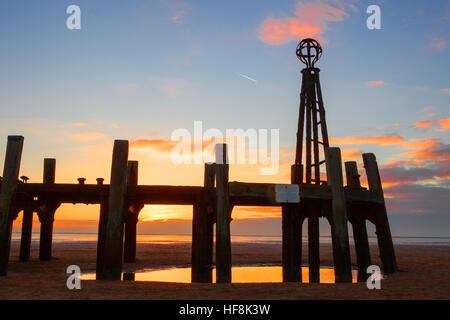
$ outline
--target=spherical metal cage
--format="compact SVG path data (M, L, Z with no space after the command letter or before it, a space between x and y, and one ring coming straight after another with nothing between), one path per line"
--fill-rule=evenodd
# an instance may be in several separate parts
M322 48L316 40L308 38L301 41L297 47L296 54L299 60L305 64L307 68L315 67L314 65L320 58L322 54Z

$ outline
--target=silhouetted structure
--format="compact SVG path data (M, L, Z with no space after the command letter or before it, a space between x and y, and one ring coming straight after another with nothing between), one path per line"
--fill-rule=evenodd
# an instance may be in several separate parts
M192 242L192 282L212 282L214 224L216 228L216 256L217 282L231 282L231 269L232 263L230 230L231 214L234 206L282 206L282 245L283 281L302 281L301 272L302 222L308 217L309 260L311 281L319 281L318 217L326 217L331 225L336 282L352 282L347 221L352 222L360 281L364 280L366 269L370 264L369 243L365 224L367 219L376 225L379 250L385 273L395 272L397 267L377 163L374 154L362 154L370 190L361 187L356 162L345 162L347 186L343 186L342 167L340 149L328 147L324 109L320 90L319 71L314 65L321 55L320 45L315 40L307 39L301 42L297 50L297 56L308 66L302 71L303 75L296 160L292 167L291 184L242 183L228 181L227 145L223 144L216 145L216 163L205 164L204 187L138 185L138 161L128 161L128 140L116 140L113 149L110 184L104 184L104 178L98 178L96 184L87 184L85 178L78 178L78 184L61 184L55 182L56 159L44 159L43 183L30 183L24 175L19 181L19 171L24 138L20 136L9 136L0 193L0 275L7 275L12 223L23 210L22 236L20 250L20 262L29 260L33 212L37 212L41 226L39 257L42 261L51 259L54 214L62 203L100 204L96 278L121 280L122 260L133 263L136 258L136 228L139 213L145 204L180 205L193 205ZM303 163L302 152L304 123L306 127L305 182L303 178ZM320 166L326 162L326 181L320 177ZM319 145L323 146L324 160L319 160ZM319 140L319 126L322 136Z

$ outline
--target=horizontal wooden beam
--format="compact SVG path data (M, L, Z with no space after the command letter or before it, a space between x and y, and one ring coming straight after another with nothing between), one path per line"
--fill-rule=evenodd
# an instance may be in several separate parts
M85 184L86 185L72 184L55 184L47 185L40 183L19 184L18 192L19 200L21 194L33 197L39 197L51 195L51 198L57 200L62 203L77 203L96 204L101 203L103 197L108 195L109 185ZM138 185L128 194L133 196L134 201L144 204L175 205L192 205L199 194L206 192L210 197L215 197L215 188L207 188L196 186ZM234 182L229 182L230 199L233 205L244 206L279 206L283 203L277 202L276 189L277 184ZM299 184L299 193L300 199L316 199L331 200L331 191L329 186ZM368 190L360 189L344 189L346 201L356 201L374 203L380 203L380 199L375 192Z

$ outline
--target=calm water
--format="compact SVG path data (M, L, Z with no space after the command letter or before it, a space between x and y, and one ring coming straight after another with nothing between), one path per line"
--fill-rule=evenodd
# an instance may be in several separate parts
M137 242L144 243L164 244L185 243L191 243L191 235L137 235ZM394 244L401 245L450 245L450 237L393 237ZM93 233L79 234L81 233L54 233L53 238L54 242L74 242L97 241L97 234ZM272 244L277 244L281 245L281 236L232 236L232 242L246 242ZM325 236L320 236L320 243L331 243L331 237ZM12 239L14 241L20 241L21 232L13 232ZM39 241L39 232L33 232L32 237L33 242ZM377 243L375 237L369 237L369 242L374 245ZM307 237L304 237L303 241L307 241ZM352 243L352 237L350 237Z
M234 266L232 269L232 283L247 283L278 282L282 282L282 266ZM123 276L124 280L147 281L166 282L191 283L191 268L187 267L173 267L175 268L136 271L132 273L124 273ZM330 268L320 268L320 283L335 283L334 269ZM309 282L308 267L302 267L302 278L303 282ZM86 280L95 280L95 273L86 273L81 276L81 279ZM352 270L353 283L357 283L357 270ZM213 282L216 282L216 270L213 268Z

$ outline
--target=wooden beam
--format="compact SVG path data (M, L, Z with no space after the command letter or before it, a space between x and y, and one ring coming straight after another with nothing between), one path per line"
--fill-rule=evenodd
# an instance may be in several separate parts
M368 276L367 272L367 267L371 265L370 250L366 225L366 222L361 213L361 206L353 203L348 207L349 213L352 217L350 221L352 224L353 233L358 269L358 282L365 282ZM357 164L354 160L349 162L345 162L345 167L347 182L347 187L351 189L361 189L360 178L357 167Z
M54 215L59 203L55 202L51 197L43 197L44 205L43 203L42 209L38 209L38 216L41 224L40 235L39 260L50 260L52 255L52 239L53 231ZM51 185L55 183L56 163L56 159L44 159L43 182L44 185Z
M128 194L131 194L129 201L128 208L126 215L125 230L124 253L124 262L136 262L136 234L137 230L138 216L139 212L142 207L138 208L138 204L134 201L133 201L135 189L138 183L138 161L128 161L127 174Z
M308 216L308 253L309 275L309 283L316 283L320 282L320 260L319 225L319 218L316 212L317 208L312 208L311 206L307 206Z
M212 278L213 242L214 244L213 234L214 232L213 227L214 225L213 216L215 205L207 195L205 192L195 201L193 208L192 235L192 246L191 257L192 261L191 278L192 282L199 282L212 283ZM204 184L205 188L214 188L215 176L215 163L205 163L204 180Z
M303 205L286 204L282 206L282 256L283 278L283 282L302 282L302 272L301 268L302 258L302 224L304 218ZM295 164L291 166L291 183L296 184L302 181L303 166L299 164Z
M98 228L97 254L96 267L96 279L101 280L105 279L104 270L105 248L106 237L106 233L108 217L108 196L104 196L104 198L100 205L99 221Z
M360 175L358 174L357 163L354 161L348 161L350 162L345 162L345 169L346 173L347 187L353 189L357 189L361 188L360 179Z
M23 214L22 224L21 237L20 251L19 260L20 262L24 262L29 261L32 236L33 211L33 208L31 203L32 199L30 199L24 203Z
M128 143L126 140L115 140L112 159L111 176L111 181L108 202L108 215L106 233L104 259L103 267L104 269L103 274L105 279L112 280L120 280L122 271L123 236L123 232L124 216L126 208L127 180Z
M375 213L376 231L381 261L382 259L384 273L393 273L398 270L391 232L386 209L380 175L375 155L372 153L364 153L363 158L364 165L366 172L369 189L377 194L382 204L372 207Z
M346 204L343 183L341 153L339 148L326 148L325 151L327 171L327 179L331 188L332 196L332 219L331 229L333 249L333 254L335 270L335 278L336 282L352 282L352 277L351 266L347 220Z
M230 226L230 221L231 207L230 203L228 178L229 168L227 156L227 144L216 144L216 186L217 200L216 237L216 267L217 283L231 283L231 249Z
M14 205L14 200L17 188L24 138L21 136L8 136L7 146L3 171L3 177L1 185L0 198L0 276L6 276L7 272L10 250L12 226L12 221L11 217Z

